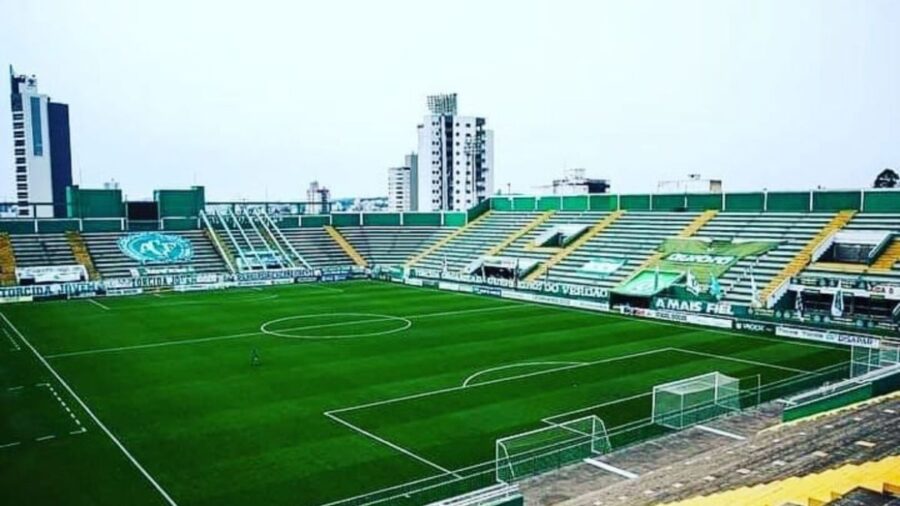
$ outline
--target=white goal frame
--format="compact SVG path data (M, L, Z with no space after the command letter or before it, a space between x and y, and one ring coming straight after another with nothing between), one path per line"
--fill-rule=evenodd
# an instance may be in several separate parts
M740 410L741 393L740 388L740 379L728 376L716 371L666 383L654 386L652 393L652 410L651 419L653 423L672 429L682 429L715 417L719 415L721 410L727 412ZM674 396L678 398L679 402L677 409L663 411L660 400L665 396ZM709 400L704 402L686 403L688 396L701 394L709 391Z

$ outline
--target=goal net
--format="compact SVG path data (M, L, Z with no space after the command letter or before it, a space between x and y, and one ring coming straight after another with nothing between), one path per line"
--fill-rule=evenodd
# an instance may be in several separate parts
M738 379L714 372L658 385L653 388L652 413L652 422L671 429L680 429L706 421L728 412L740 410L740 384Z
M895 366L900 364L900 344L890 343L883 341L879 347L875 348L860 346L853 346L851 350L851 377L855 378L887 367Z
M529 477L538 475L596 455L607 453L612 449L604 422L599 417L592 415L535 430L501 438L496 441L496 472L497 480L504 483L509 483Z

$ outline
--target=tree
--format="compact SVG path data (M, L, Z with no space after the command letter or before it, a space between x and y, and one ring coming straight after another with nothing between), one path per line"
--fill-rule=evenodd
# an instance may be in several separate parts
M895 188L900 186L900 176L893 170L889 168L885 168L876 178L874 184L874 188Z

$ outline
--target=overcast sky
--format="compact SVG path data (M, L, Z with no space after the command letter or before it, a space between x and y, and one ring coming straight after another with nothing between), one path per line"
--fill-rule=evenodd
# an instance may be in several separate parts
M38 74L40 91L70 105L75 180L93 188L114 177L130 198L149 197L153 189L205 185L209 199L303 199L308 182L317 178L338 196L386 195L386 169L416 147L416 126L424 116L426 94L458 92L460 113L485 116L495 132L496 187L535 194L566 167L585 167L591 176L611 178L615 192L653 191L659 179L678 178L692 172L723 179L726 190L868 187L882 167L900 167L900 0L800 1L458 1L198 1L0 0L0 62L13 64L19 73ZM0 101L1 197L12 198L13 166L8 98Z

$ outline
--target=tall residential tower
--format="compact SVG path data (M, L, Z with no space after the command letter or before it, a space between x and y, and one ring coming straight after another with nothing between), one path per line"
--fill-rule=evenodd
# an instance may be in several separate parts
M17 214L22 217L64 217L66 213L65 196L67 187L72 184L72 175L68 105L51 101L47 95L38 94L36 76L16 75L10 65L11 107L12 115ZM33 204L54 204L37 206L32 209Z
M485 199L493 193L494 168L493 163L493 132L485 128L486 120L482 117L458 115L456 94L428 96L429 113L418 127L419 164L418 185L418 211L465 210Z

